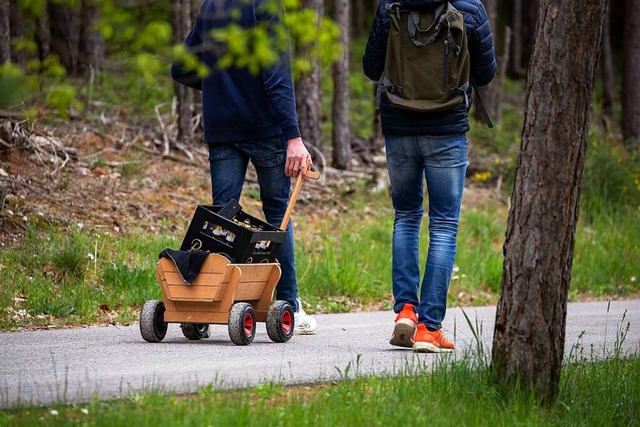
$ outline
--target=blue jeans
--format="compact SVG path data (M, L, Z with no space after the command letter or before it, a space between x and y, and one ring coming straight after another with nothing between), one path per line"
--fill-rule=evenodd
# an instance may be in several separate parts
M224 204L233 198L240 199L249 159L255 167L257 173L263 212L268 223L279 227L286 211L289 199L291 179L284 174L286 157L287 141L279 137L254 141L248 141L211 145L209 149L209 155L212 189L212 196L214 204ZM293 232L290 221L286 233L277 256L282 272L281 278L276 288L276 299L288 301L297 312L298 308L296 299L298 295L295 262Z
M395 212L392 253L393 257L392 268L393 290L395 302L394 311L398 313L406 302L417 307L419 321L431 329L440 329L445 315L448 289L454 262L459 218L467 162L466 149L466 134L445 136L385 136L385 143L393 205ZM429 244L427 260L419 299L418 294L420 282L419 249L419 234L423 213L423 182L426 177L429 211Z

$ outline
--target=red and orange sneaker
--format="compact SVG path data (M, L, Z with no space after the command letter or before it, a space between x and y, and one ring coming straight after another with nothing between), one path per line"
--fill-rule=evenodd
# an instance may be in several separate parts
M418 352L438 353L453 352L454 350L454 344L447 340L441 330L429 331L425 324L419 323L416 328L415 334L413 338L414 343L413 346L413 351Z
M413 305L406 303L397 315L395 319L395 325L389 344L402 347L413 348L413 338L416 328L418 317Z

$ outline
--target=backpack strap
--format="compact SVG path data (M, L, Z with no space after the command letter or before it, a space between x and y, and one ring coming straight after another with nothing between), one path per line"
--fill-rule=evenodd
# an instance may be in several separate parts
M470 80L473 88L477 95L478 105L479 111L485 124L490 128L493 128L493 124L491 120L478 87L472 77Z
M409 36L416 47L424 47L429 45L435 41L439 34L444 20L445 6L449 3L447 2L441 4L435 9L434 20L427 28L421 29L419 25L420 21L420 12L417 10L410 10L407 25ZM434 33L424 44L417 39L417 34L422 33L426 33L434 31Z
M387 92L395 94L400 93L402 88L399 86L394 84L383 74L380 78L378 82L375 99L374 105L376 110L380 109L381 96L383 92Z

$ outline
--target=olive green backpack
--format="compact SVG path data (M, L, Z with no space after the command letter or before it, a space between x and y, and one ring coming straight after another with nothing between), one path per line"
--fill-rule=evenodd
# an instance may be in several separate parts
M446 0L437 7L430 9L413 10L398 3L390 3L386 8L390 21L390 28L386 52L384 73L379 82L378 94L385 92L390 103L399 108L422 112L433 112L444 111L464 105L468 108L471 102L468 92L470 82L470 61L463 15ZM481 98L479 104L488 126L492 125Z

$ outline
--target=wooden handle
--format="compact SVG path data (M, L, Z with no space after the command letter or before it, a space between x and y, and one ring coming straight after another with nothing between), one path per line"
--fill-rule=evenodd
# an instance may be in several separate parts
M287 208L280 227L281 230L285 230L287 226L292 212L300 192L304 176L313 179L319 179L320 175L319 171L312 171L310 161L308 161L307 167L304 172L299 174L288 204Z

